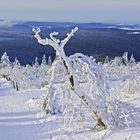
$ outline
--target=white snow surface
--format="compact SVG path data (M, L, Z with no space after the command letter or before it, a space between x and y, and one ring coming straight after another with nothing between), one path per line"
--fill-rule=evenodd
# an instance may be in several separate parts
M32 100L34 97L34 99L41 96L42 95L48 90L44 88L43 89L39 89L23 90L18 92L13 89L10 83L3 79L0 79L0 139L3 140L102 140L100 139L107 140L139 140L140 136L140 127L122 129L109 128L106 130L101 131L97 132L92 128L85 128L85 130L79 130L81 129L76 130L73 126L67 128L63 125L63 121L64 119L62 115L47 115L44 117L40 117L45 115L44 114L42 115L40 108L37 103ZM131 95L124 98L123 100L127 101L134 104L138 107L140 107L140 94L135 94L137 95Z

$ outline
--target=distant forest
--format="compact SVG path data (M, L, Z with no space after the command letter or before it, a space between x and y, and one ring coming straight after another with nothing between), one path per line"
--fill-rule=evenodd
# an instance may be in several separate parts
M32 29L33 25L37 26L41 26L42 31L41 33L42 37L44 37L53 31L58 31L59 33L58 38L63 39L66 35L66 33L70 31L74 26L78 26L79 28L78 32L74 35L76 36L70 40L65 50L67 55L70 55L75 53L78 52L85 54L89 56L93 56L97 61L104 61L104 60L107 55L111 59L115 57L116 56L123 56L121 55L125 52L129 52L129 57L132 53L137 61L140 61L140 34L133 34L134 30L124 30L115 28L111 28L107 27L103 24L82 24L62 23L64 24L56 23L43 23L31 22L33 23L28 22L26 23L18 23L12 26L4 27L0 27L0 55L1 57L4 52L7 52L8 56L10 56L10 60L13 62L16 56L21 63L22 64L31 64L35 61L35 57L37 56L39 60L40 63L42 58L42 57L45 53L47 59L50 55L53 60L55 56L55 54L54 50L50 47L49 46L45 47L38 44L33 35ZM134 32L139 32L139 29Z

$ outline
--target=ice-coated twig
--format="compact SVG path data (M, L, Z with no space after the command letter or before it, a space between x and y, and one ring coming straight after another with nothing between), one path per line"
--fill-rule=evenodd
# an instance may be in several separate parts
M75 29L71 29L73 30L69 33L67 33L67 37L63 40L62 40L60 45L63 47L65 46L68 41L69 41L72 36L74 36L74 34L77 30L78 32L78 27L73 28Z
M58 35L60 33L56 32L52 32L51 34L50 32L50 38L55 42L60 43L60 40L55 38L54 36Z
M42 44L43 45L49 45L55 47L53 46L57 46L58 42L57 44L56 39L55 40L53 36L54 34L53 32L51 35L52 38L50 39L47 38L47 37L44 39L42 39L39 33L41 32L41 29L39 28L34 28L31 30L35 33L34 37L37 39L38 43ZM51 39L53 38L54 40Z

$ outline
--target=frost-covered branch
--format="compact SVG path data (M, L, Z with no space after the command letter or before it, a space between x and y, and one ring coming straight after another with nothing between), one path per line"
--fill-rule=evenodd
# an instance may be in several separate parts
M78 27L73 28L75 29L71 29L73 30L69 33L67 33L67 37L63 40L62 40L60 45L63 47L65 46L68 41L69 41L72 36L74 36L74 34L77 30L78 32Z
M57 52L61 51L59 50L60 46L62 49L70 39L73 35L74 37L74 33L78 30L78 27L76 27L69 33L67 33L67 37L63 40L61 41L53 36L59 35L58 34L58 32L53 32L49 34L51 35L49 35L51 39L48 39L47 37L44 39L42 39L39 33L41 32L40 28L33 28L33 32L35 33L34 37L39 41L37 42L43 45L48 45L52 46Z
M58 45L57 41L59 41L52 36L57 34L56 33L55 31L55 33L51 33L50 35L51 39L48 39L47 37L44 39L42 39L39 33L41 32L40 28L34 28L31 30L35 33L34 37L37 39L38 43L42 44L43 45L48 45L53 46L53 47Z
M55 38L54 36L58 35L60 33L56 32L52 32L51 34L50 32L50 38L55 42L60 43L60 40Z

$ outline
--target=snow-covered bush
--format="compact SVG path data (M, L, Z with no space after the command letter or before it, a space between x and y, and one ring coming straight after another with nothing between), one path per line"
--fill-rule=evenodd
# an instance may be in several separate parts
M28 65L24 66L20 65L20 63L16 57L14 62L10 62L9 60L9 56L8 58L7 53L4 53L1 59L0 68L0 75L10 79L11 83L12 81L13 86L16 86L13 84L17 84L19 89L21 90L22 89L37 88L41 88L48 84L49 82L50 77L48 71L48 70L50 67L50 65L48 65L45 59L46 59L45 55L43 56L41 65L39 65L38 60L39 59L35 58L35 63L31 66L32 65Z

